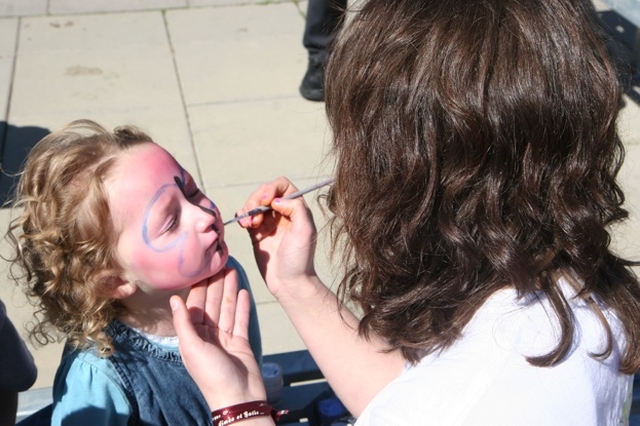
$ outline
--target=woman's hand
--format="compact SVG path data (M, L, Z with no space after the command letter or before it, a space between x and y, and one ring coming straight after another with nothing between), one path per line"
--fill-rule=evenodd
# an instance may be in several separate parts
M284 294L303 290L295 285L305 278L315 277L314 259L316 240L316 229L311 212L302 197L290 200L281 198L298 190L288 179L282 177L259 187L249 198L240 214L261 205L270 205L274 210L240 220L240 225L248 230L254 247L254 253L259 269L271 292L278 298Z
M367 339L358 335L359 320L351 311L341 304L334 293L319 279L314 270L313 261L316 239L316 229L309 209L302 198L288 200L280 198L297 190L286 178L279 178L273 182L263 185L250 196L241 213L248 211L261 205L270 205L274 210L243 219L238 223L249 231L259 268L271 292L276 298L291 321L334 391L352 414L359 415L380 390L400 374L405 364L400 351L387 352L388 343L371 333ZM341 349L340 356L336 357L335 347Z
M266 400L266 395L260 371L250 346L248 335L250 300L247 290L238 291L237 272L233 269L225 269L208 280L203 281L193 286L185 303L179 296L173 296L170 301L173 314L173 323L179 339L179 350L186 368L200 389L212 410L252 400Z

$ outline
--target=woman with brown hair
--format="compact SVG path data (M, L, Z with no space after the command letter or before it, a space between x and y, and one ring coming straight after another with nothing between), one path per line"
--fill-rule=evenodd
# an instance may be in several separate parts
M327 198L336 258L340 252L344 270L336 296L316 277L313 266L315 227L304 201L281 198L296 190L285 178L259 188L248 200L243 211L270 204L276 212L239 221L250 232L259 266L272 293L281 304L338 396L363 425L476 425L617 425L626 420L633 374L640 368L640 287L631 267L638 264L621 257L610 248L609 226L625 219L624 196L615 179L625 153L615 127L622 90L590 0L369 0L355 6L333 49L327 73L326 109L333 132L336 178ZM197 363L185 341L180 344L189 369L200 384L217 380L194 373ZM346 309L346 301L361 310L358 317ZM183 306L177 303L175 313L180 321ZM209 400L212 409L223 406L219 401ZM192 334L193 340L216 352Z

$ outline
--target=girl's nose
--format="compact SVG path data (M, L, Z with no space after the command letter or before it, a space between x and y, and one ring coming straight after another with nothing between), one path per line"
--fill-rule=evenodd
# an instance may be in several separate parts
M199 210L197 218L196 230L199 232L208 232L214 225L217 219L217 215L214 209L213 203L210 203L210 207L205 207L201 205L195 205Z

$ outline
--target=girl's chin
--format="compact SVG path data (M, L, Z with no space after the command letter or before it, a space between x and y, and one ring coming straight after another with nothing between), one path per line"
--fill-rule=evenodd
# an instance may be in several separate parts
M209 273L210 275L214 275L224 269L228 261L229 255L228 251L225 244L224 249L219 249L211 261Z
M220 256L221 262L223 266L227 263L229 256L229 251L227 246L225 242L223 242L219 245L218 252Z

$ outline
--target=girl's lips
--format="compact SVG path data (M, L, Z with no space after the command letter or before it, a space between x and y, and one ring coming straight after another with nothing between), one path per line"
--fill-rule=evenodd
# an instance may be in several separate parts
M209 248L208 247L207 252L215 251L221 253L219 254L224 254L225 248L226 246L221 238L216 238Z
M223 242L223 237L222 233L217 226L217 220L216 223L212 224L211 229L214 231L215 235L214 239L211 244L211 246L206 250L208 250L214 247L218 250L220 246L220 243Z
M216 251L217 251L222 255L224 254L225 250L225 249L222 245L218 244L217 247Z
M213 242L207 249L206 251L209 252L218 251L220 246L218 237Z

